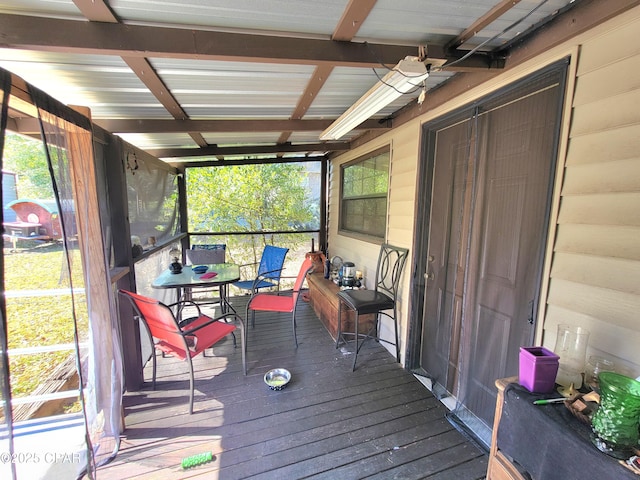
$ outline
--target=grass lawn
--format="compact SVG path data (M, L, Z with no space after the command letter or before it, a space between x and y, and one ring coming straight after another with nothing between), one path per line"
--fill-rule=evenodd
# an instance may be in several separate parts
M29 395L54 368L75 352L67 351L21 355L10 354L12 349L48 346L74 342L73 330L72 297L67 293L61 293L60 289L68 289L70 283L66 271L62 246L55 244L39 245L35 243L21 242L16 253L5 245L4 252L4 268L7 311L7 326L12 396L15 398ZM84 294L76 294L76 313L81 341L88 337L88 324ZM73 251L73 288L84 288L79 252ZM13 297L13 293L20 292L24 294L26 290L34 291L34 295Z

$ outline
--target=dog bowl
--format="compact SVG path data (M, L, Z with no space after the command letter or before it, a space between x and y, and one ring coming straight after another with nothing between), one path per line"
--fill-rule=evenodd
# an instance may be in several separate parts
M205 265L200 265L202 266L196 266L192 268L192 271L197 274L204 274L208 269L209 268Z
M291 373L287 370L283 368L277 368L269 371L264 375L264 380L268 387L272 390L280 390L284 388L289 382L291 378Z

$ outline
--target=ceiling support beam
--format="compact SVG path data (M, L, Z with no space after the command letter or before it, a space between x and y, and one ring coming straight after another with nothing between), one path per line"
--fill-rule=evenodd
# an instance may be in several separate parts
M294 131L301 129L292 128L294 122L299 122L307 111L331 73L334 67L326 65L316 67L303 93L300 97L289 122L287 128L283 128L277 143L282 144L286 142ZM326 123L331 124L331 120Z
M351 41L366 18L374 6L377 0L350 0L332 35L332 40L337 41ZM302 119L335 67L329 65L321 65L316 67L310 79L291 116L292 120ZM292 133L291 131L283 131L278 140L279 144L284 143L288 140Z
M489 10L486 14L479 18L459 35L446 45L446 49L456 49L474 36L520 2L522 0L502 0L502 1Z
M188 133L192 132L209 133L263 132L298 131L308 132L313 131L321 132L331 124L333 120L195 120L187 119L183 120L145 119L136 120L132 119L93 119L93 123L112 133L134 133L143 134L166 133ZM39 124L36 118L26 117L16 118L15 125L18 133L26 135L39 134ZM370 119L358 126L357 130L387 130L391 128L391 121Z
M253 165L292 163L299 163L313 161L322 161L326 160L326 156L320 156L310 157L306 156L290 157L283 158L278 156L279 157L263 158L252 158L228 160L229 159L189 161L173 162L168 162L169 165L182 169L198 167L226 166L239 165Z
M142 57L123 57L123 59L132 70L158 100L173 117L179 120L183 120L189 118L186 112L185 112L147 59ZM104 0L73 0L76 5L87 19L93 22L104 22L116 24L121 22L110 7ZM207 146L207 143L201 133L189 132L189 134L199 147Z
M332 143L300 144L293 145L288 143L277 145L245 146L220 147L216 146L211 146L200 148L188 148L145 149L146 152L158 158L180 158L210 156L247 155L258 155L303 152L347 151L350 147L348 142L336 142Z
M375 5L378 0L350 0L341 17L332 35L332 40L341 41L350 41L353 39Z
M101 55L115 55L123 57L199 59L292 64L343 66L370 68L386 64L394 65L407 55L414 56L418 54L417 46L357 43L300 37L290 37L171 28L113 23L91 22L6 14L0 14L0 47L44 51ZM464 71L469 68L477 69L500 68L500 64L492 61L483 54L475 54L452 67L450 71ZM427 45L427 56L436 60L453 61L461 57L464 52L451 56L441 45Z

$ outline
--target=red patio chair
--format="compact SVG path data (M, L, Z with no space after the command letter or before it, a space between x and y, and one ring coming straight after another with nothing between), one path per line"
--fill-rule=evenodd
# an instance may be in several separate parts
M303 263L298 274L292 291L287 291L272 293L267 292L254 294L247 305L247 313L246 318L249 319L249 312L251 312L252 326L255 322L255 311L266 311L273 312L292 313L292 323L294 339L296 347L298 346L296 331L296 310L298 298L307 274L313 266L312 262L310 258L306 258Z
M125 290L119 290L120 294L130 300L136 313L146 327L149 334L153 341L155 349L187 362L190 375L190 396L189 413L193 414L194 390L194 373L191 359L215 344L227 335L235 330L237 326L219 320L228 316L236 316L241 329L242 356L244 373L246 373L244 324L241 318L232 313L215 318L201 314L198 305L190 301L182 301L172 305L166 305L155 299L147 297ZM183 308L184 304L194 305L197 310L197 316L192 319L183 321L180 327L170 306L179 306ZM156 369L156 355L152 354L153 371L152 378L152 386L155 391Z

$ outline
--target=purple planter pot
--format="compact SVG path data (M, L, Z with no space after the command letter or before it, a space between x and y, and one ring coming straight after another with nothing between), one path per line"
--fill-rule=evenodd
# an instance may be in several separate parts
M529 391L535 393L549 393L553 391L558 370L559 364L559 356L553 352L543 347L520 347L519 362L519 383Z

